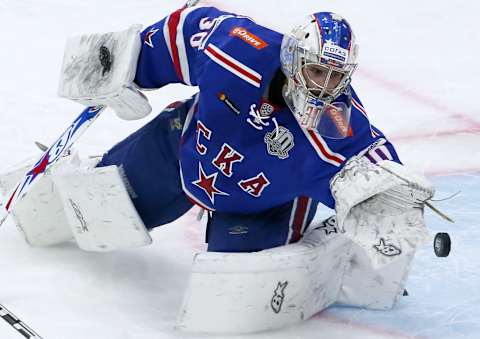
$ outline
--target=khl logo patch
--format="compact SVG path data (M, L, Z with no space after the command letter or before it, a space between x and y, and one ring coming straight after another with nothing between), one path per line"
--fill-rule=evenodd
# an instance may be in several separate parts
M288 153L294 146L294 137L292 133L286 128L282 126L279 126L278 129L279 130L275 129L271 132L266 133L264 140L267 145L267 150L270 155L277 156L279 159L283 160L289 157Z

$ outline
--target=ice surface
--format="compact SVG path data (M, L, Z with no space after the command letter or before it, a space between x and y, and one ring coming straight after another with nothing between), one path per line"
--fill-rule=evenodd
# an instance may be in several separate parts
M250 15L262 23L283 31L308 12L323 10L337 11L348 18L355 30L360 47L360 66L353 83L373 122L394 141L404 162L430 176L437 186L437 197L444 197L461 190L461 196L435 204L457 221L451 226L428 211L427 220L432 232L449 231L453 242L452 254L447 258L435 258L430 244L418 252L408 286L409 296L403 298L396 309L385 312L340 308L333 308L296 327L280 331L249 336L253 338L480 338L480 237L478 224L480 220L480 118L474 81L480 78L478 63L479 40L476 23L480 14L480 3L471 0L377 1L372 0L356 1L339 0L321 3L312 1L251 1L224 0L209 2ZM209 338L175 332L173 325L187 280L193 253L203 250L204 225L195 221L195 211L191 211L180 220L153 232L154 245L140 249L104 254L81 252L72 243L47 249L29 248L10 221L0 231L0 302L21 318L46 339L106 339ZM122 30L134 23L151 24L182 5L180 1L86 0L0 0L0 172L36 152L34 140L49 144L57 137L81 110L80 106L56 96L64 45L68 36L86 33ZM107 111L80 140L79 147L82 154L99 154L146 122L124 122ZM159 111L164 105L193 93L194 89L176 86L148 94L154 109ZM14 339L22 336L0 320L0 339Z

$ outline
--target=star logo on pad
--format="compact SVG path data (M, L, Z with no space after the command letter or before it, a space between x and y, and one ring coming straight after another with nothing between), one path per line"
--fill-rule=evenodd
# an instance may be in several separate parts
M147 33L145 36L144 41L145 44L152 48L154 48L154 46L152 40L153 35L155 35L158 31L160 29L151 28Z
M201 189L206 193L210 200L213 206L214 204L215 194L224 195L228 196L229 194L219 190L215 187L215 183L218 173L218 171L208 176L206 175L200 162L199 163L199 168L198 175L199 179L192 182L195 185Z

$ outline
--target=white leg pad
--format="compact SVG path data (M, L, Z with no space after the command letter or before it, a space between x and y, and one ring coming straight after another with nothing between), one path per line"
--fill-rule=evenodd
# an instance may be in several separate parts
M309 231L299 243L254 253L199 253L194 260L191 276L177 320L177 328L184 331L210 333L246 333L277 329L292 325L310 317L333 304L362 307L370 309L390 309L403 293L414 252L405 253L389 264L377 267L364 248L356 243L348 236L338 231L334 218L329 218L316 228Z
M18 202L12 213L16 224L18 228L24 235L27 242L32 246L51 246L71 240L73 237L72 233L68 227L68 222L64 213L62 204L55 186L50 177L44 176L28 193L25 198Z
M216 253L212 252L199 254L195 257L189 284L177 320L177 328L188 332L231 333L245 333L276 329L297 323L324 309L336 301L341 281L346 265L351 242L348 238L339 236L327 241L316 239L306 239L302 242L254 253Z
M78 245L82 249L88 251L109 251L147 245L153 241L139 216L127 192L118 167L114 166L106 167L89 169L79 168L64 174L55 176L54 181L60 196L68 223Z
M63 211L63 206L58 196L56 188L51 179L51 175L45 175L28 193L23 199L19 200L12 211L11 215L17 227L24 236L27 243L33 246L51 246L71 240L73 236L68 225L66 217ZM4 193L12 191L26 172L30 170L39 156L28 159L0 176L0 187Z
M350 263L345 273L337 302L342 305L361 307L369 309L383 310L392 308L403 294L413 258L415 253L410 252L400 257L396 261L378 268L373 266L371 260L359 245L353 243L351 254Z
M98 160L81 161L77 153L60 159L58 164L48 172L32 188L25 197L16 204L11 214L18 228L23 234L27 243L32 246L50 246L69 241L74 239L80 248L89 251L109 251L134 247L150 244L152 240L141 219L136 211L124 185L118 168L114 166L101 168L92 168ZM12 191L26 172L30 170L37 158L33 157L6 172L0 175L0 188L3 193Z

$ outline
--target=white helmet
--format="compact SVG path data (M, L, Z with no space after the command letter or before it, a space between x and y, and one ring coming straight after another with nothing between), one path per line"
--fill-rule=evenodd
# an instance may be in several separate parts
M340 16L329 12L319 12L309 16L306 23L295 28L283 38L281 49L281 61L282 69L288 80L283 90L285 100L302 127L306 129L315 129L323 136L333 138L343 138L348 135L351 103L343 101L338 97L347 92L353 73L357 66L356 60L358 51L354 35L347 21Z

